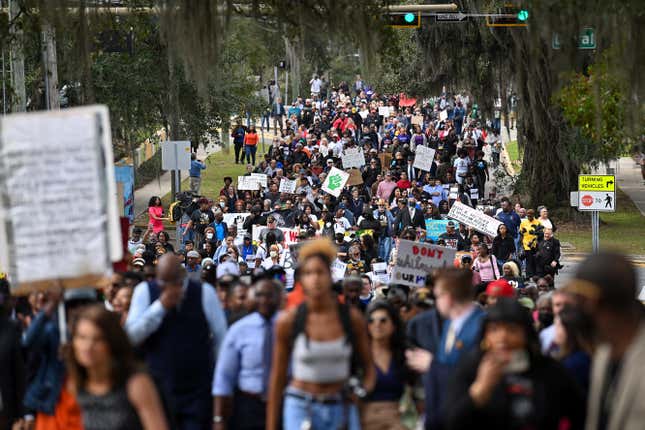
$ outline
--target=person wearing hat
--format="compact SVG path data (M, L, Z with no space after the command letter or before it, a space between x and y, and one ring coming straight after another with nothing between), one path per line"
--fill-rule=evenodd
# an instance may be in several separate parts
M169 406L168 411L177 429L211 428L213 415L211 392L215 359L218 355L227 326L223 308L213 286L187 277L185 270L174 255L169 253L162 256L157 266L156 278L140 283L135 289L125 327L131 342L142 351L149 371Z
M507 298L515 298L516 294L515 290L508 281L502 278L488 283L485 290L486 298L486 303L488 307L493 306L497 302L498 298L504 297Z
M210 204L208 199L203 197L198 200L199 209L194 210L182 236L186 236L191 229L195 232L195 237L194 241L199 245L203 242L205 229L215 220L215 216L210 209Z
M530 314L527 309L512 298L500 298L496 304L488 309L488 313L483 322L483 340L475 345L475 352L465 357L457 367L447 391L444 423L447 429L495 429L508 428L561 429L565 421L569 429L582 429L584 425L584 398L582 392L569 374L551 358L542 356Z
M460 235L456 232L456 226L454 221L450 220L446 225L446 232L442 233L437 239L445 241L445 246L451 248L461 251L467 250L468 246L466 241L464 241Z

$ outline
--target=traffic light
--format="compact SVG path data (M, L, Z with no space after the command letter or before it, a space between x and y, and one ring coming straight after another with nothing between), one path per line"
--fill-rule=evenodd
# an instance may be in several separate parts
M486 16L486 25L489 27L526 27L529 16L529 11L526 9L522 9L518 6L507 4L497 10L496 12L498 16Z
M386 16L388 25L394 28L419 28L421 24L421 19L420 12L407 12L405 13L397 13L395 14L391 13Z

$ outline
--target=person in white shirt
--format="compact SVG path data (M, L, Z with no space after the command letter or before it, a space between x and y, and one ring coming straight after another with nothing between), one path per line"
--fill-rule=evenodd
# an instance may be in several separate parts
M311 94L314 95L319 95L320 93L321 86L322 82L318 75L314 75L310 82L309 82L311 86L310 85Z
M456 180L461 186L468 172L470 164L470 159L468 158L467 151L462 148L458 152L458 158L454 162Z

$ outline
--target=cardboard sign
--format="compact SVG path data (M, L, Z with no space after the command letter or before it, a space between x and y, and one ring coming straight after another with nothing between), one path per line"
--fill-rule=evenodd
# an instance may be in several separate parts
M455 202L449 212L448 217L468 226L473 228L478 231L492 237L496 237L498 227L502 222L464 204L460 202Z
M388 117L390 116L391 108L390 106L380 106L378 110L379 116Z
M413 116L412 117L411 122L414 126L415 125L423 126L423 116L421 115L415 115Z
M372 282L378 282L382 284L389 284L390 277L386 270L388 266L386 262L381 262L379 263L372 263L372 277L371 275Z
M280 183L279 188L279 192L282 193L287 193L291 194L295 193L297 181L295 180L290 180L286 178L282 177Z
M381 163L381 166L383 170L388 170L391 162L392 160L392 154L387 152L383 152L385 153L380 153L379 152L378 157Z
M259 183L257 179L251 176L238 176L238 181L237 190L248 190L255 191L259 189Z
M415 157L413 167L421 170L429 172L431 170L433 161L435 156L435 150L431 148L423 146L417 146L415 152Z
M122 260L123 247L117 201L117 189L115 181L108 109L102 105L61 110L7 115L0 117L0 191L0 202L0 267L8 273L13 294L23 294L48 288L53 280L60 281L65 289L95 285L112 271L112 261Z
M332 278L334 282L337 282L343 280L346 272L347 266L347 264L337 259L332 263L331 267L332 271Z
M436 242L441 234L446 233L446 227L449 221L450 220L439 220L425 219L426 227L426 238L432 240Z
M442 112L441 110L439 117L441 121L443 121L447 120L448 116L448 114L447 110L443 110Z
M358 168L363 167L366 163L365 159L364 154L361 148L347 148L343 153L341 157L342 161L342 165L344 169L354 168Z
M348 171L349 175L350 175L346 185L348 186L352 186L359 185L363 183L362 175L359 169L349 169Z
M336 197L339 197L342 190L349 178L349 173L343 171L335 167L332 167L327 176L321 188L324 191Z
M256 178L257 178L257 182L263 187L266 188L268 185L268 177L266 174L258 173L251 173L251 177Z
M400 240L398 246L396 263L393 269L391 279L391 283L407 285L413 287L423 287L427 276L435 269L449 266L453 263L455 256L455 250L445 247L406 240Z

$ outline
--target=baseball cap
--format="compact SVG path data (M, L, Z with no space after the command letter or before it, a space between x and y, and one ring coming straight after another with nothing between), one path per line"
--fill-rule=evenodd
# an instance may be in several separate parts
M453 221L449 221L447 224L448 227L455 227L455 223Z
M194 250L192 250L188 252L187 255L188 258L200 258L200 254L196 251Z
M504 297L513 298L515 295L515 291L508 281L504 279L499 279L489 283L486 288L485 292L487 296L496 297Z

